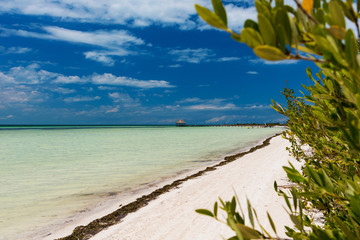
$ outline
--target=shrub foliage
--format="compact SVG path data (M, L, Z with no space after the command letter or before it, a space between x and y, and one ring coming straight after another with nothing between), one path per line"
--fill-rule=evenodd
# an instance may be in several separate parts
M272 107L278 112L289 118L288 125L289 129L282 135L292 143L289 151L296 159L305 161L301 172L293 167L283 167L288 177L296 185L289 191L281 190L274 184L275 190L283 196L291 219L295 226L285 227L287 235L294 239L360 239L360 73L359 41L360 35L358 22L360 7L360 1L346 0L305 0L301 3L295 0L295 7L285 4L283 0L255 0L255 6L258 14L257 21L247 19L240 34L228 28L226 12L220 0L212 0L214 11L198 5L194 5L200 17L209 24L230 33L234 40L248 45L258 57L268 61L297 60L311 61L317 65L320 71L314 75L309 67L306 74L314 83L310 86L303 86L305 90L300 97L295 96L293 90L285 88L282 92L286 99L287 107L273 102ZM237 196L230 201L220 200L220 207L216 202L212 211L201 209L195 210L218 220L218 208L226 212L226 223L234 232L235 236L229 239L278 239L274 222L268 213L269 222L276 236L271 235L260 223L256 226L254 222L257 218L256 212L248 201L248 217L237 210ZM324 217L324 226L317 226L311 216L313 211L320 211ZM307 145L312 151L305 151Z

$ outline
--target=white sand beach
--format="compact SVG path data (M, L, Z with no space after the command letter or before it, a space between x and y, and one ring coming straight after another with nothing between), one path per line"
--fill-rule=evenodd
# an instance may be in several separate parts
M246 209L246 196L250 201L257 212L261 223L270 230L270 225L266 216L266 210L270 213L275 222L279 236L285 237L283 225L293 226L284 208L285 203L282 198L277 195L273 188L273 184L275 180L281 185L287 184L287 177L281 166L288 165L288 160L300 168L300 163L291 157L285 149L290 144L280 136L271 139L270 145L242 157L226 165L218 167L215 171L210 171L199 177L184 182L179 187L161 195L146 206L133 213L128 214L121 222L106 229L93 236L91 240L130 240L145 239L149 240L170 239L196 240L229 238L235 234L225 225L210 218L196 213L194 209L203 208L212 209L214 203L220 197L224 200L231 200L235 190L239 197L244 210ZM220 216L225 214L220 212Z

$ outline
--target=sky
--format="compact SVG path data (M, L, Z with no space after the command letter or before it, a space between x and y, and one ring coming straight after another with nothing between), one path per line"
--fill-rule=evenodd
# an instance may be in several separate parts
M305 69L311 63L294 61L268 62L260 59L244 44L232 40L228 33L211 28L196 15L194 3L211 8L210 0L17 0L2 0L0 7L0 124L173 124L179 119L183 119L190 124L218 124L283 122L287 119L270 108L271 99L284 105L285 101L280 92L285 87L293 88L297 93L301 88L301 84L309 84ZM225 0L224 4L228 14L229 27L239 33L246 19L256 19L256 13L253 1L233 1Z

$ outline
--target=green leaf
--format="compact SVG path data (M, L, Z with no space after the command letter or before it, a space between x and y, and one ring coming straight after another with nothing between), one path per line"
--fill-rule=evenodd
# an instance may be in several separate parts
M252 28L257 31L259 32L259 30L257 22L254 21L250 19L247 19L244 24L244 28Z
M255 6L258 13L259 14L263 14L269 17L271 16L270 11L270 10L265 4L265 3L259 0L255 0Z
M355 239L357 239L353 233L352 234L352 230L349 229L346 225L339 217L335 215L336 216L333 216L334 219L339 227L345 235L347 239L357 240Z
M274 28L269 19L263 14L258 14L258 24L260 32L264 41L267 45L275 46L276 42L276 36Z
M275 2L275 6L279 7L284 5L284 0L276 0Z
M291 26L289 18L287 11L283 8L281 8L277 10L275 14L275 25L280 26L278 25L282 26L283 30L283 34L285 38L285 43L287 44L291 44L292 40L292 33Z
M244 238L249 239L259 239L260 237L260 236L259 232L254 229L238 223L238 224L235 225L238 230L240 231Z
M345 37L345 29L341 27L334 25L336 26L332 25L334 26L331 26L329 30L332 35L336 38L340 40L343 40Z
M277 234L276 228L274 223L269 213L267 211L267 216L271 226L274 232Z
M275 180L274 182L274 189L277 193L278 189L277 182ZM273 101L273 100L272 99L272 101Z
M220 17L208 9L197 4L195 4L195 8L199 16L206 22L210 25L216 28L223 29L223 30L227 29L227 27Z
M217 201L216 203L215 201L214 208L214 216L217 217L218 205Z
M226 12L223 5L221 0L212 0L212 4L215 12L221 19L225 25L226 27L227 25L227 17Z
M343 10L340 4L335 0L331 0L328 5L330 17L331 19L331 25L336 25L345 29L346 27L345 22L345 18Z
M241 36L236 34L232 34L231 36L235 41L242 42L241 37Z
M345 49L346 59L349 64L354 68L358 67L357 66L357 59L356 59L358 52L358 44L355 38L353 31L350 29L348 29L345 35Z
M324 10L322 8L318 8L315 14L315 18L322 24L325 24L325 17Z
M212 212L206 209L197 209L194 211L200 214L205 215L212 217L214 217L213 213L210 213Z
M254 48L254 53L259 57L269 61L275 61L284 60L288 58L282 51L277 48L269 46L264 45L260 45Z
M235 214L236 206L236 200L234 196L231 201L230 210L231 214L235 215L233 214Z
M291 214L290 213L290 217L292 221L299 230L302 230L303 228L302 224L298 217L298 216Z
M248 214L251 225L254 227L254 219L252 211L251 203L250 202L248 198L247 200Z
M263 40L261 36L258 31L257 31L252 28L244 28L241 33L241 41L249 46L249 47L254 48L259 45L260 45L264 44Z

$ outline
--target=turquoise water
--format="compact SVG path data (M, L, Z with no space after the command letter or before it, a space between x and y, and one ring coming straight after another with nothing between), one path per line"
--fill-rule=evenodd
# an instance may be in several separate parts
M259 143L259 141L282 131L282 128L259 128L249 129L245 127L177 127L157 126L153 127L129 126L94 127L47 126L43 127L0 127L0 239L18 239L31 231L42 228L60 219L64 219L69 215L99 201L112 192L123 193L160 179L174 176L180 172L213 164L229 154Z

